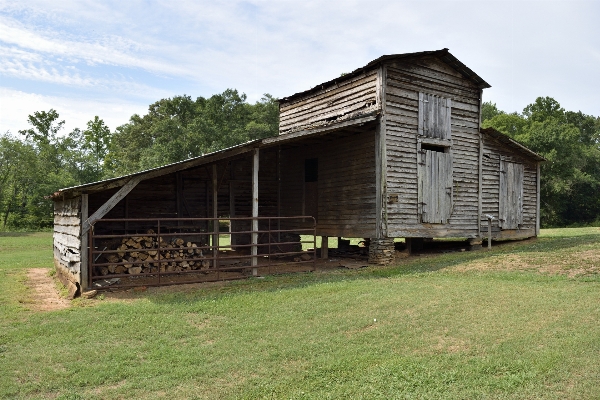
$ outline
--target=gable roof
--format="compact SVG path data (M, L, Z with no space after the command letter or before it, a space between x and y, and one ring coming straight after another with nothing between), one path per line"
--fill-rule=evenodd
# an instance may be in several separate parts
M425 57L426 56L434 56L441 60L460 73L464 77L474 82L480 89L492 87L488 83L450 53L448 47L440 50L408 53L384 55L355 70L350 73L320 84L310 89L279 99L279 102L287 102L314 92L324 89L325 87L333 85L351 78L380 65L386 61L404 59Z

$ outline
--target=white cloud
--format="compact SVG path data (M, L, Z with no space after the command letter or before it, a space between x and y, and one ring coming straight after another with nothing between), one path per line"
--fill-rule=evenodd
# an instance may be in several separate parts
M18 131L29 128L27 121L28 116L36 111L47 111L54 108L59 114L61 119L66 121L63 133L67 133L76 128L85 128L87 122L97 115L113 130L118 126L127 123L133 113L143 114L147 113L147 103L130 103L116 98L97 100L81 98L69 98L43 95L4 88L0 88L0 133L8 131L16 135Z
M56 30L39 30L35 27L27 26L12 19L0 17L0 41L34 53L44 54L45 58L61 56L72 62L83 61L90 65L99 64L122 66L130 68L141 68L153 72L180 75L187 75L186 71L178 66L144 55L149 49L139 43L114 35L105 35L91 39L86 37L74 38L69 34Z
M173 94L210 95L231 87L247 93L250 100L255 102L266 92L281 97L306 89L362 66L380 55L449 48L451 52L490 83L494 87L484 92L484 100L491 100L507 111L518 111L541 95L553 96L568 108L597 113L596 96L600 83L597 71L600 30L595 18L600 12L599 2L423 1L269 1L225 2L203 1L58 1L27 0L0 4L0 72L14 90L23 88L9 79L18 78L80 88L73 96L102 102L104 97L131 96L148 99L148 103Z

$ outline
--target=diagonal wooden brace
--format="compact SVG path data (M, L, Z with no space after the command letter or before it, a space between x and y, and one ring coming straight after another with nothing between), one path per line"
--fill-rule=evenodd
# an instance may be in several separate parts
M96 221L100 219L110 211L121 200L132 190L134 189L141 180L141 177L133 177L105 203L92 214L88 219L84 221L82 228L82 235L88 232L92 224Z

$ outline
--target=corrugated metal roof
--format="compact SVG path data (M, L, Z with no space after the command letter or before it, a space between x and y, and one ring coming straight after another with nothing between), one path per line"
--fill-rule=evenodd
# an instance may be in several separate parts
M57 198L63 195L68 195L74 192L80 192L93 191L99 189L104 190L108 188L121 186L133 177L145 175L152 175L152 177L163 175L212 162L217 158L221 158L236 154L239 154L250 150L260 144L261 139L257 139L245 143L233 146L200 156L174 163L114 178L61 189L49 197L53 198Z
M466 78L471 80L480 88L490 88L491 86L473 71L451 54L447 48L439 50L387 55L384 55L370 62L366 65L357 69L350 73L320 84L308 90L296 93L292 95L279 99L280 102L287 102L306 95L310 93L324 89L324 88L352 78L389 60L424 57L425 56L435 56L452 67L460 73Z

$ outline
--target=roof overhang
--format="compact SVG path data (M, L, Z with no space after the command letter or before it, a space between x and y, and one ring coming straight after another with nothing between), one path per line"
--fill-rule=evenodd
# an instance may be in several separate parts
M249 152L256 147L260 146L261 140L259 139L238 145L179 162L110 179L62 189L49 196L53 199L58 199L63 197L73 197L85 193L91 193L124 186L131 178L140 177L145 180L161 176L225 159Z
M296 93L278 100L280 103L292 101L298 98L303 97L309 94L323 89L359 75L368 70L373 69L388 61L435 56L456 70L464 77L472 81L478 88L482 89L491 87L488 83L449 52L450 51L446 48L440 50L408 53L384 55L370 62L364 66L342 76L320 84L308 90Z
M306 138L319 136L353 127L358 127L377 119L377 112L325 126L264 139L258 139L201 156L175 163L115 178L62 189L49 196L53 199L70 198L86 193L92 193L122 187L133 178L140 177L141 181L192 168L226 159L232 158L251 151L256 148L265 148L300 140Z

